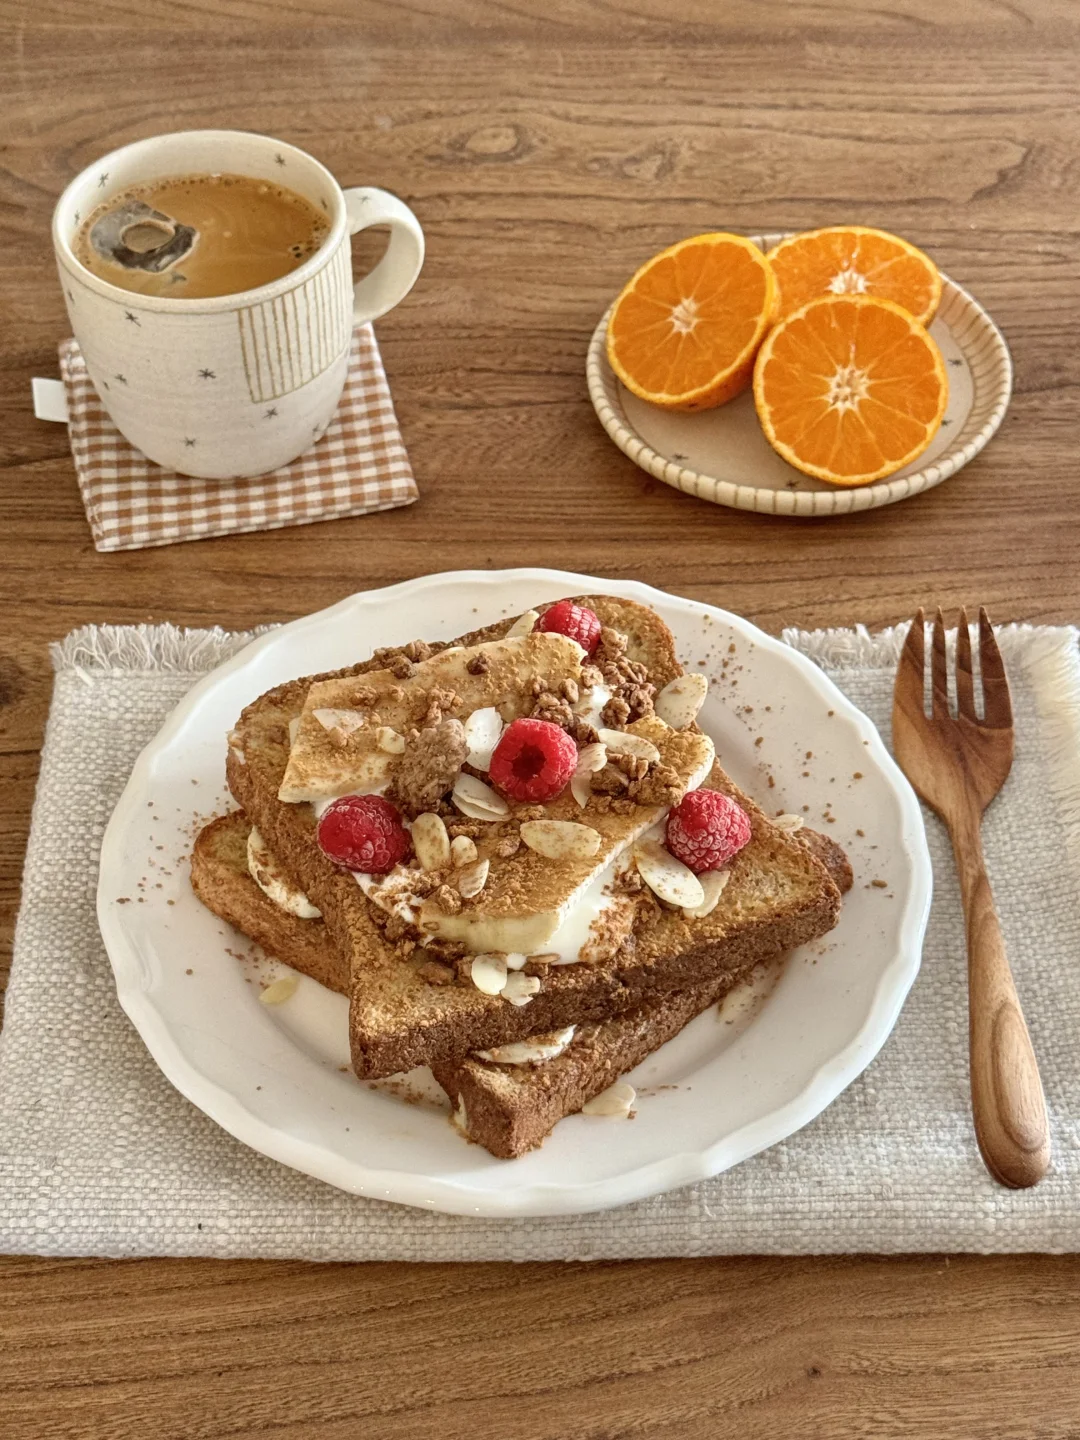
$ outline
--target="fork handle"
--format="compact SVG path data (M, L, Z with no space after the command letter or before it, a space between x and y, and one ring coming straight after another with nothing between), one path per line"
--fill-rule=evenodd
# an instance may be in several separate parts
M1049 1123L1038 1066L1014 984L986 870L981 841L981 812L971 804L949 825L962 889L968 948L970 1069L974 1126L980 1150L989 1171L1003 1184L1018 1189L1034 1185L1045 1175L1050 1159Z

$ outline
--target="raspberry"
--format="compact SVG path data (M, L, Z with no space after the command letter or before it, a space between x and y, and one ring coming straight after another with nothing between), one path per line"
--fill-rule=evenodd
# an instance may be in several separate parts
M697 874L722 869L751 839L750 819L739 805L719 791L700 789L689 792L669 813L666 830L666 847L673 855Z
M390 802L378 795L348 795L333 801L323 814L317 825L317 840L324 853L337 864L349 870L371 874L386 874L411 853L411 840L398 811Z
M541 632L558 633L574 640L591 656L599 643L601 632L601 622L593 611L570 600L562 600L551 606L537 621L534 630Z
M519 718L511 723L496 746L490 763L489 778L506 796L521 802L544 802L558 796L573 776L578 760L577 746L567 732L554 723L532 718Z

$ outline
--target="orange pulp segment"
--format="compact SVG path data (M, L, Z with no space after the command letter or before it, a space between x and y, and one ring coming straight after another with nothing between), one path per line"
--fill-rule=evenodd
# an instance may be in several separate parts
M932 260L910 243L885 231L859 226L837 226L801 233L783 241L768 252L779 290L779 318L787 316L813 299L828 294L855 294L891 300L910 312L922 325L929 325L941 299L942 279Z
M828 296L809 303L773 327L759 351L754 372L754 398L758 417L769 442L785 461L807 474L836 485L854 487L883 479L913 461L925 450L940 427L947 401L947 379L941 353L926 329L902 307L890 301L859 296Z
M615 301L608 323L607 352L612 369L627 388L645 400L667 409L696 410L719 406L747 388L752 378L754 356L774 315L776 288L769 264L761 250L745 237L721 232L694 236L657 254L637 271Z

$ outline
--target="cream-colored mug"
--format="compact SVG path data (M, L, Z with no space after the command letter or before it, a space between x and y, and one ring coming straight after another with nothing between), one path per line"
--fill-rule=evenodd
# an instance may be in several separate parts
M424 236L416 217L402 201L382 189L363 187L343 190L325 167L302 150L272 138L246 132L206 130L165 134L120 148L84 170L63 192L53 216L53 240L71 326L102 402L124 437L157 464L193 476L220 479L267 474L310 448L331 422L345 384L353 326L383 316L408 294L424 262ZM292 272L256 290L204 299L174 299L129 292L97 277L76 260L72 244L85 217L113 194L157 178L200 173L233 173L286 185L329 215L330 229L318 251ZM371 225L389 225L390 243L381 261L357 285L352 281L350 236Z

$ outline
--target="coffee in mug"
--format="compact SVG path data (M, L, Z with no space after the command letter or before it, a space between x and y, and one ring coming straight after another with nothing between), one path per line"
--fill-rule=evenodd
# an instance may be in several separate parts
M157 136L122 147L88 167L65 189L53 216L53 241L69 319L94 387L118 430L149 459L180 474L227 479L265 474L296 459L317 441L331 425L347 376L354 327L375 320L401 301L417 278L424 256L423 230L406 204L380 187L345 188L315 158L281 140L245 132L209 130ZM356 283L351 272L350 235L377 224L390 227L389 245L380 262Z
M296 269L318 250L329 232L329 218L299 194L281 184L236 174L196 174L166 178L127 188L97 207L84 221L72 245L78 262L99 278L130 292L176 299L206 298L248 291L277 280Z

